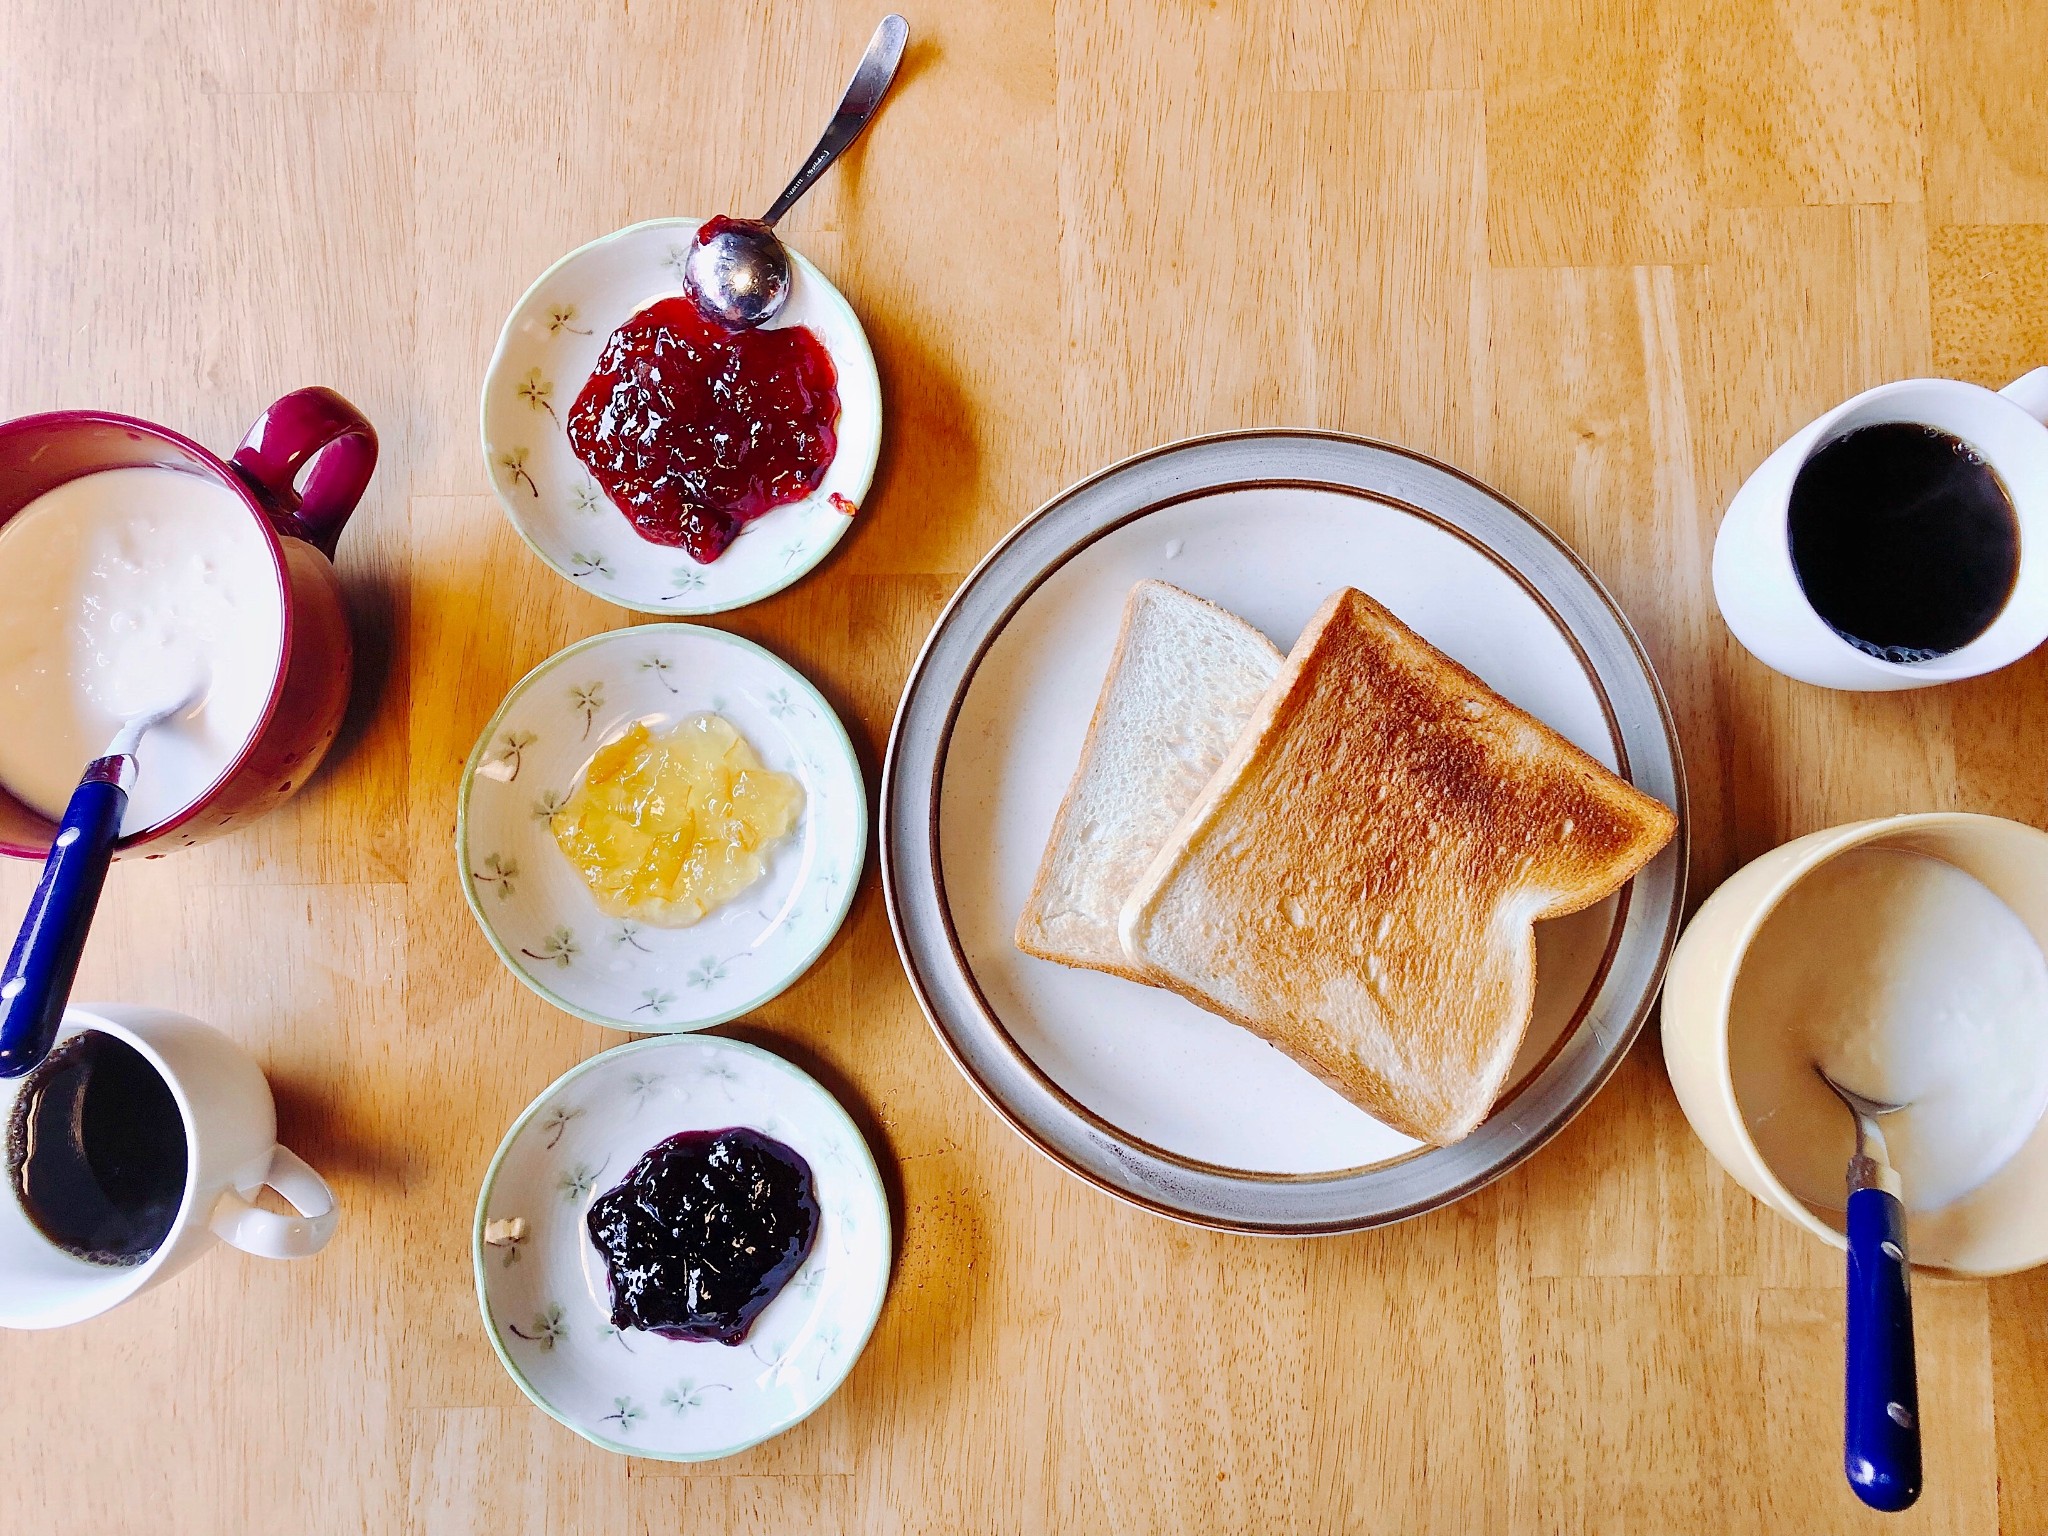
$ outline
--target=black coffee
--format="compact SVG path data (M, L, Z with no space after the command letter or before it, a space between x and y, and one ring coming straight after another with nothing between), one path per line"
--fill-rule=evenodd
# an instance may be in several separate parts
M1965 442L1937 429L1911 423L1885 423L1857 429L1818 450L1803 466L1792 489L1789 518L1792 559L1806 599L1837 633L1862 650L1892 663L1933 660L1971 643L1990 627L2012 594L2019 566L2019 526L2009 495L1995 471Z
M8 1127L7 1160L10 1181L32 1223L55 1245L88 1262L122 1267L146 1261L163 1243L175 1222L187 1177L187 1142L183 1119L168 1084L142 1055L118 1037L89 1030L64 1042L25 1078Z

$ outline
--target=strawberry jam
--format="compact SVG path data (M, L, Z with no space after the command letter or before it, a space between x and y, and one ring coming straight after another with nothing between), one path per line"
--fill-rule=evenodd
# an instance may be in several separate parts
M802 325L735 332L702 315L687 296L657 300L613 331L568 416L567 433L577 456L644 540L683 549L700 564L716 560L746 524L776 506L801 499L817 488L834 455L840 404L834 365L818 337Z
M621 1183L594 1201L586 1217L589 1234L607 1263L613 1326L650 1331L668 1338L740 1344L756 1319L802 1265L815 1242L820 1216L808 1162L793 1149L757 1130L741 1127L678 1133L653 1146Z

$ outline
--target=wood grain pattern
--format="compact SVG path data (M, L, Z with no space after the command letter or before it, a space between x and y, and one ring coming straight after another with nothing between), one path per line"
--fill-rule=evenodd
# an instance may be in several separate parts
M466 1241L476 1182L505 1125L553 1075L620 1038L552 1011L501 969L464 911L449 850L459 764L505 687L559 645L626 621L536 563L486 493L476 450L475 393L500 319L531 278L567 248L634 219L764 202L816 127L875 18L870 5L523 0L10 0L0 11L0 415L93 404L156 417L225 447L271 397L307 381L341 388L380 424L386 458L340 556L364 656L344 748L294 805L230 842L116 871L80 991L186 1008L245 1041L276 1083L285 1137L338 1184L347 1220L328 1254L290 1269L223 1251L142 1302L65 1335L0 1337L0 1427L25 1454L0 1489L0 1529L129 1532L897 1531L2036 1532L2048 1525L2048 1279L1920 1288L1929 1493L1905 1518L1866 1516L1837 1475L1838 1260L1750 1201L1693 1141L1647 1040L1593 1106L1528 1166L1456 1207L1390 1231L1292 1245L1187 1231L1130 1210L1062 1175L992 1117L941 1053L902 978L872 870L845 931L804 981L736 1030L802 1062L847 1099L887 1167L903 1240L886 1314L846 1388L801 1429L732 1461L693 1469L607 1456L531 1409L494 1361L477 1322ZM2048 357L2048 114L2031 0L1453 0L947 1L916 14L904 84L873 132L788 222L865 319L890 401L884 461L855 537L796 589L720 622L789 656L843 712L873 781L903 675L951 589L993 541L1071 478L1168 437L1245 424L1321 425L1400 439L1489 477L1580 548L1636 621L1673 697L1692 775L1695 891L1788 836L1871 812L1958 806L2048 823L2048 657L1932 693L1843 697L1785 682L1746 658L1713 616L1706 564L1721 506L1785 432L1861 386L1929 368L1995 385ZM34 871L0 870L0 917L12 925Z

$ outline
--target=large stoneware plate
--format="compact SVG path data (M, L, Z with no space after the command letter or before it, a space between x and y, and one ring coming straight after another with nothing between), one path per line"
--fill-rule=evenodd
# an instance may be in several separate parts
M942 1041L986 1100L1033 1144L1080 1177L1149 1209L1204 1225L1259 1232L1310 1233L1370 1227L1425 1212L1477 1188L1534 1151L1596 1093L1634 1038L1653 1000L1682 909L1685 832L1612 901L1538 928L1539 995L1527 1043L1502 1103L1477 1133L1452 1148L1428 1150L1359 1111L1263 1041L1169 993L1023 956L1009 939L1083 739L1130 585L1147 576L1167 580L1240 613L1285 650L1329 591L1350 584L1376 596L1435 645L1685 817L1683 771L1667 705L1639 643L1611 599L1568 548L1520 509L1454 469L1388 445L1314 432L1251 432L1198 439L1140 455L1068 490L1022 525L968 578L939 621L912 674L894 729L883 783L881 849L889 911L910 978Z

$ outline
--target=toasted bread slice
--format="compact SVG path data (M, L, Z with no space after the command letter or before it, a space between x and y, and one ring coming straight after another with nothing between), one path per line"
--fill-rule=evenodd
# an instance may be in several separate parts
M1319 608L1245 734L1120 909L1120 942L1144 975L1262 1035L1378 1119L1422 1141L1447 1145L1474 1130L1494 1105L1526 1030L1535 991L1534 921L1582 909L1616 890L1675 835L1676 816L1441 655L1369 596L1345 589Z
M1076 770L1051 831L1034 886L1014 932L1017 948L1041 958L1143 980L1120 946L1116 925L1121 905L1176 823L1207 783L1282 665L1283 657L1267 638L1229 612L1170 585L1149 580L1138 583L1127 597L1120 632Z

